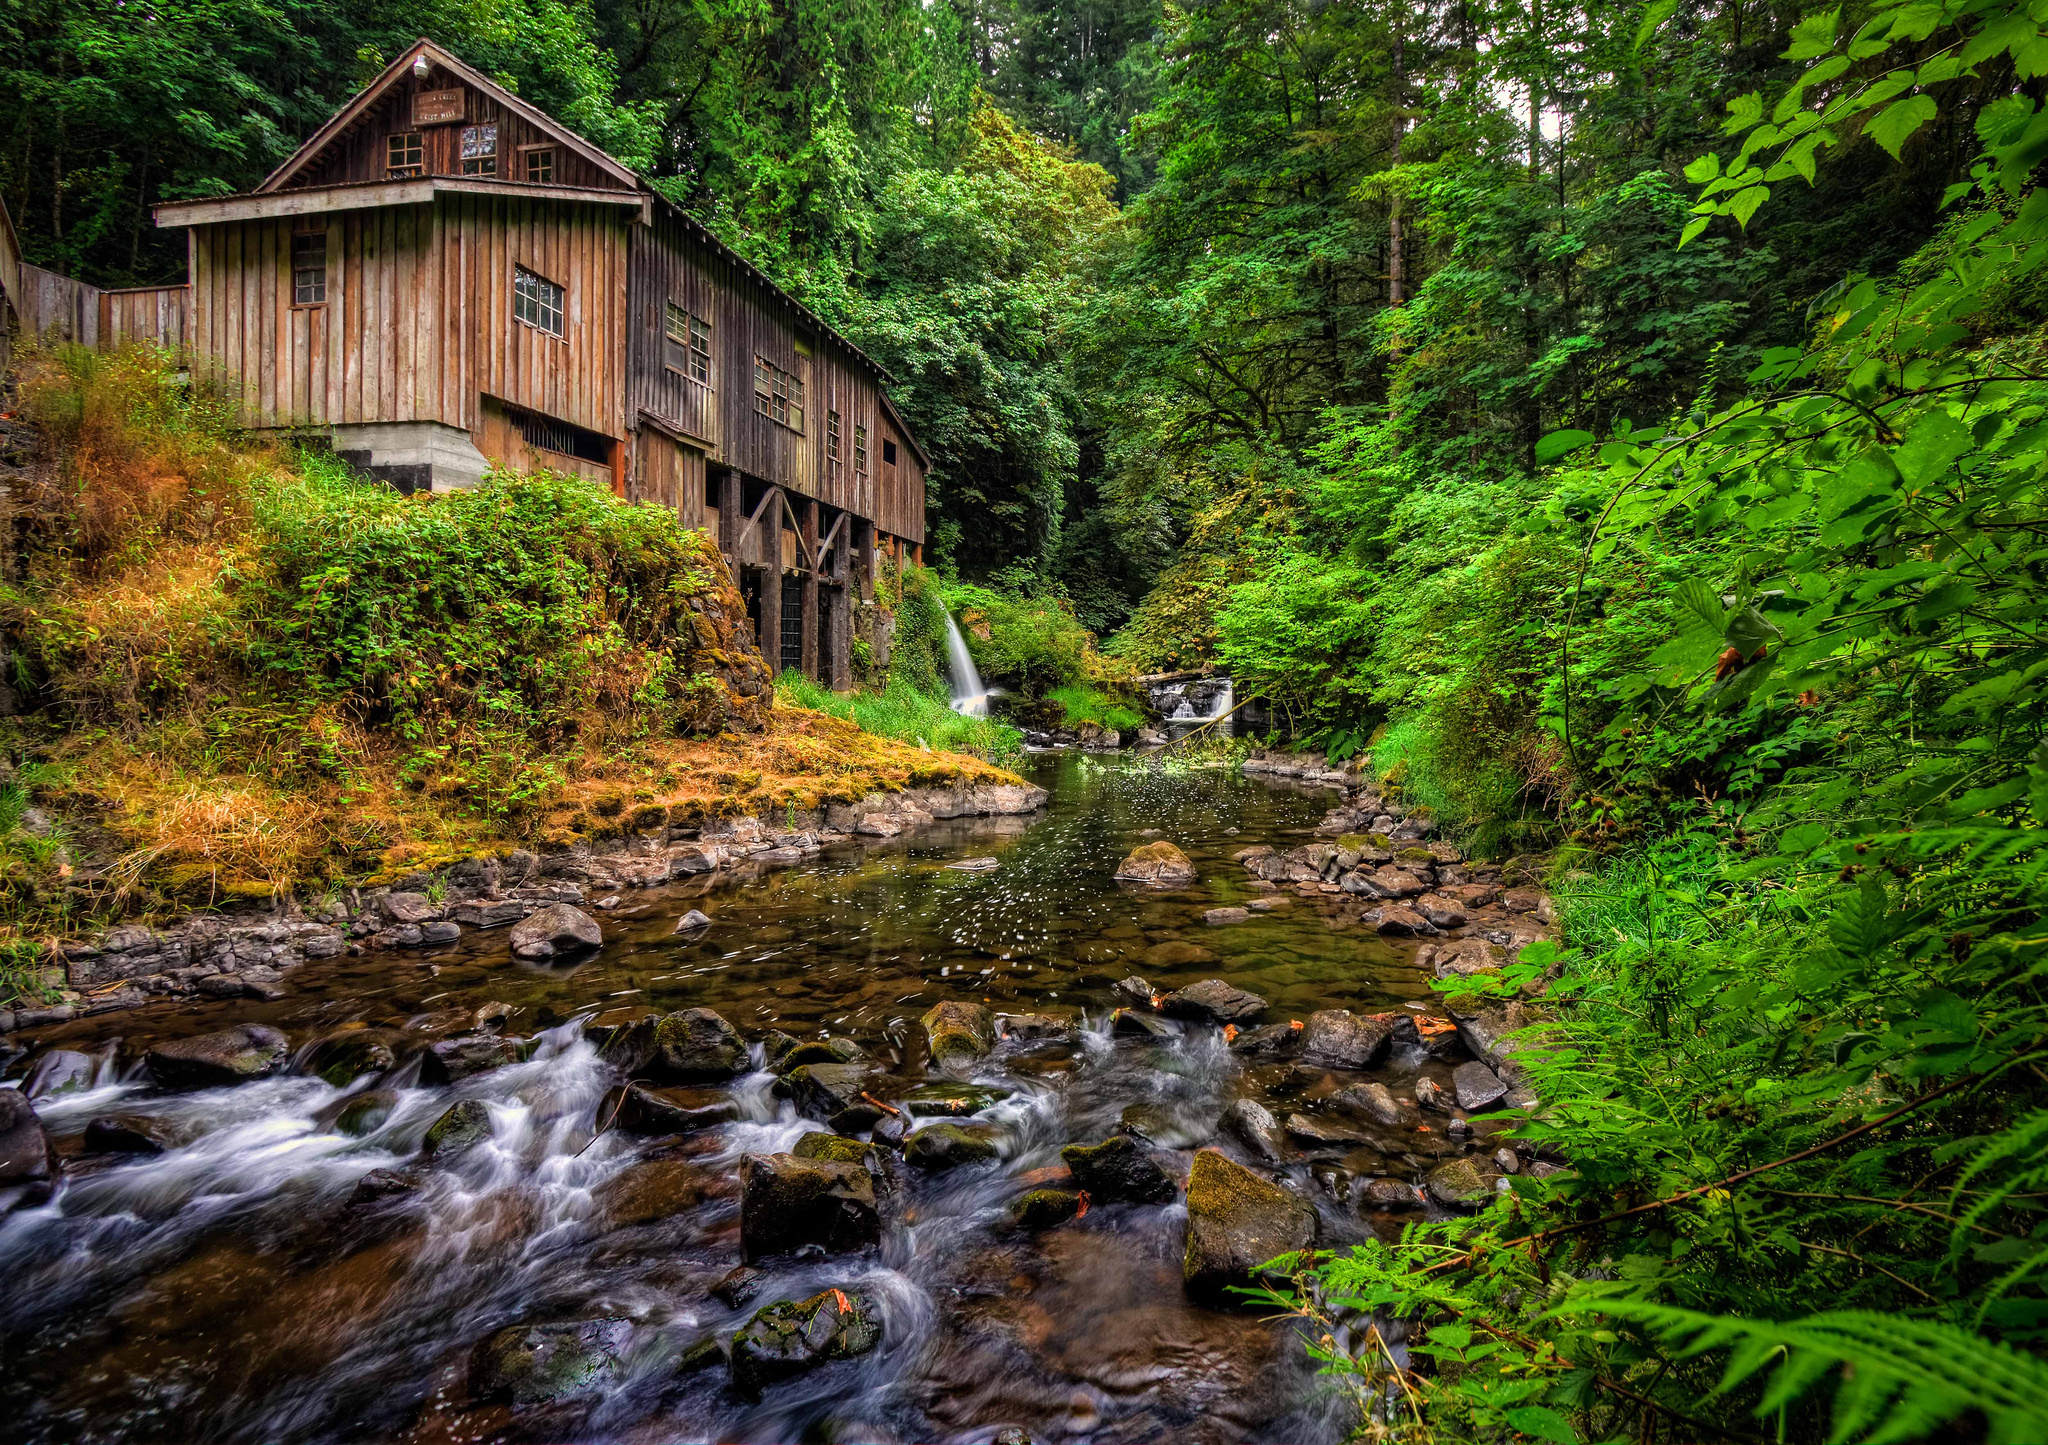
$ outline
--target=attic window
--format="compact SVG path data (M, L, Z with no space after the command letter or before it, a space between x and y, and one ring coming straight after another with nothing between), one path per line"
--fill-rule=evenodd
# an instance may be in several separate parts
M882 443L882 459L885 465L893 466L897 464L897 446L894 440L885 438Z
M424 174L422 135L418 131L388 136L386 179L417 177Z
M552 147L526 149L524 156L525 181L532 184L552 184L554 179L554 151Z
M498 173L497 158L497 127L493 125L465 126L462 135L462 175L467 176L494 176Z

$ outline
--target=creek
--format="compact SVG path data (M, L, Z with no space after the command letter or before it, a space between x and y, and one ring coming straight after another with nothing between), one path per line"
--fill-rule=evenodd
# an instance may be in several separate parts
M1201 1145L1261 1167L1217 1122L1235 1096L1260 1098L1277 1117L1316 1107L1347 1080L1297 1062L1241 1058L1213 1026L1169 1023L1157 1039L1112 1033L1118 981L1138 973L1162 991L1217 977L1265 997L1269 1022L1330 1008L1424 1011L1432 998L1412 949L1357 925L1355 900L1255 884L1231 858L1246 843L1302 843L1333 795L1261 785L1227 771L1164 772L1137 759L1060 753L1031 760L1051 804L1036 818L947 822L905 841L835 850L802 866L627 893L598 952L566 967L515 964L498 930L443 950L340 958L296 969L282 1000L181 1001L39 1030L39 1041L78 1049L121 1035L124 1060L163 1040L258 1021L284 1030L295 1048L354 1023L440 1029L490 1002L510 1006L505 1033L532 1040L525 1059L432 1088L409 1073L339 1087L290 1071L231 1088L165 1094L128 1066L119 1080L36 1101L67 1166L54 1200L1 1217L0 1402L11 1441L441 1441L498 1439L987 1442L1007 1427L1038 1441L1340 1441L1355 1421L1343 1396L1315 1376L1293 1325L1190 1303L1180 1278L1185 1204L1102 1203L1054 1230L1022 1231L1008 1205L1060 1161L1059 1146L1135 1130L1182 1172ZM616 1073L594 1045L603 1027L653 1011L714 1007L747 1037L851 1038L905 1086L927 1076L919 1015L945 999L1072 1020L1071 1038L1000 1046L968 1074L1002 1094L977 1116L1001 1138L1001 1160L932 1174L898 1165L902 1198L878 1248L761 1259L758 1292L736 1306L712 1293L739 1261L740 1158L786 1150L813 1129L758 1071L687 1095L737 1117L679 1139L594 1131ZM880 1316L880 1346L746 1398L720 1369L679 1368L693 1344L738 1330L762 1304L856 1288ZM1443 1133L1359 1121L1260 1170L1314 1204L1326 1246L1393 1229L1414 1212L1362 1204L1368 1179L1415 1181L1456 1145ZM600 1317L624 1320L604 1388L540 1414L472 1400L468 1384L477 1342L511 1324ZM463 1098L488 1110L489 1139L421 1171L417 1188L372 1209L349 1203L370 1171L416 1167L427 1126ZM1130 891L1111 880L1120 859L1156 835L1181 844L1200 877L1177 891ZM154 1156L86 1153L87 1121L114 1113L149 1116L169 1146ZM374 1084L390 1090L388 1116L361 1138L336 1131L337 1101ZM1400 1091L1450 1068L1412 1049L1372 1075ZM1206 926L1203 911L1266 897L1281 905L1225 927ZM701 936L672 936L676 916L695 906L714 920Z

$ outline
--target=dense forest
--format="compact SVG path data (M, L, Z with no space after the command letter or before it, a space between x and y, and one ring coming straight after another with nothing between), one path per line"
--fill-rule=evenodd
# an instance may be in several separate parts
M1370 1393L1384 1439L2029 1440L2048 1420L2048 1165L2048 959L2048 282L2046 28L2017 0L1859 5L1692 0L1563 5L1336 0L948 0L453 0L152 6L147 18L80 0L24 0L0 14L0 186L30 259L107 286L178 278L183 237L149 225L155 201L246 190L413 35L432 35L612 150L883 362L932 457L930 564L984 607L1088 629L1115 665L1139 672L1216 664L1333 760L1361 754L1474 852L1543 854L1564 916L1564 944L1456 989L1550 995L1535 1136L1569 1143L1570 1176L1517 1182L1489 1210L1334 1260L1277 1303L1323 1322L1332 1368ZM1390 1372L1362 1309L1402 1316L1422 1370Z

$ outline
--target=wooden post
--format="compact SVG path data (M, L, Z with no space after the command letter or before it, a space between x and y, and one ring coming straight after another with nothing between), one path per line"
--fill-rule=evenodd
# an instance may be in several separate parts
M762 655L773 675L781 672L780 637L782 590L782 576L778 565L757 570L760 590L758 641Z
M804 568L802 575L802 618L801 669L808 678L830 681L821 677L819 663L819 577L818 573L819 507L815 499L805 498L799 514Z
M728 563L737 577L739 564L736 549L739 530L742 524L742 490L740 476L736 469L726 468L719 474L719 514L720 518L718 544Z
M832 669L830 685L835 691L848 691L853 685L851 665L852 613L858 598L857 586L851 583L836 588L836 600L832 612L833 635L830 646Z

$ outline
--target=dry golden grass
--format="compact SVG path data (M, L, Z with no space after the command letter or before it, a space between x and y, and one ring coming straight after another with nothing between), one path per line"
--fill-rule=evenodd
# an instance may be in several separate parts
M721 817L780 817L876 792L961 783L1016 783L1016 776L965 755L925 750L865 733L848 722L783 706L763 733L696 739L645 739L608 753L581 753L558 759L559 781L512 821L485 819L401 778L396 759L371 757L361 732L336 726L330 742L351 761L330 779L280 771L239 747L219 751L236 762L209 767L202 737L173 726L139 738L110 733L62 739L50 754L78 784L74 797L98 802L98 828L108 842L107 882L138 896L154 890L182 902L262 895L332 882L371 880L514 846L557 848L655 826L661 819L690 825Z

